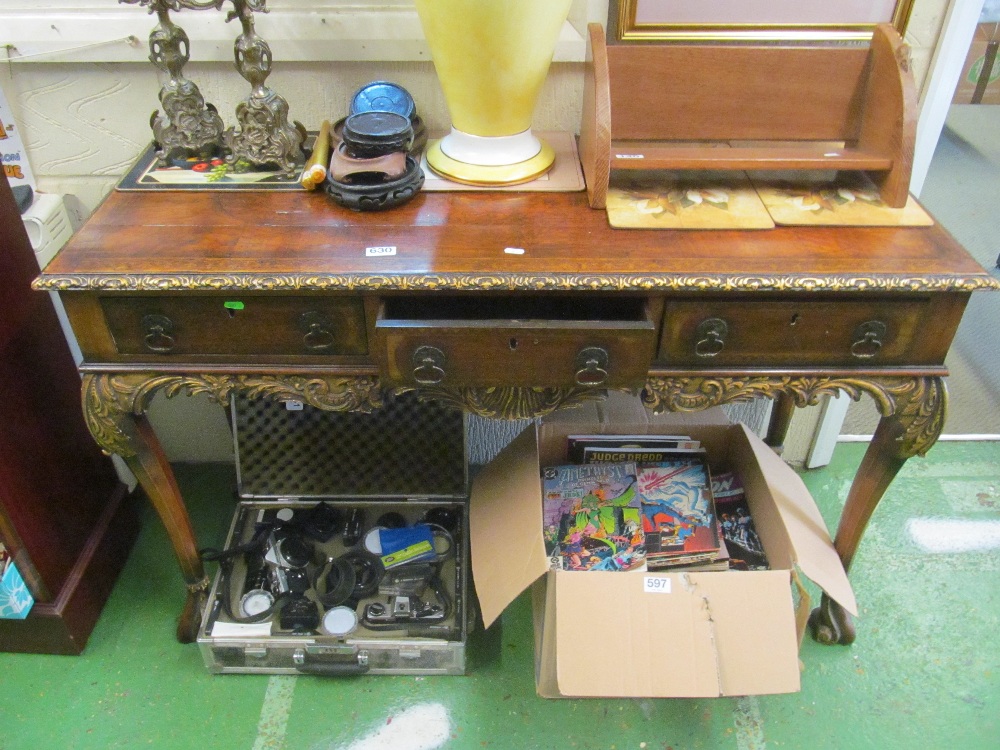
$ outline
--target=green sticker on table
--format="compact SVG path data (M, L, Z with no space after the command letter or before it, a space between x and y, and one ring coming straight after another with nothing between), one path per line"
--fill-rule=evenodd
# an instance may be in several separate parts
M224 308L232 310L242 310L245 308L245 304L240 301L224 301Z

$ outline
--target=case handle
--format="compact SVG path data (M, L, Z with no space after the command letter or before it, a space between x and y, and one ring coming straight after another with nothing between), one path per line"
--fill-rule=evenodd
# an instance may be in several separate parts
M293 663L296 670L301 673L322 676L348 676L366 674L369 670L369 656L367 651L358 651L354 661L326 661L318 659L309 660L309 654L303 649L296 649L293 653Z

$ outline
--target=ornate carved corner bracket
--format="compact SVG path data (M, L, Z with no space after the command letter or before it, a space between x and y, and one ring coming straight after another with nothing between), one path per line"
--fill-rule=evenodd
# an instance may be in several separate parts
M371 376L315 377L272 375L189 375L134 373L85 373L83 383L83 410L87 424L95 439L106 453L114 453L126 458L136 455L131 418L145 413L154 395L161 390L166 396L207 394L217 403L226 404L233 393L241 392L253 397L265 397L285 401L299 401L327 411L354 411L369 412L382 406L385 393L378 378ZM482 388L398 387L392 392L401 393L415 390L420 398L439 400L483 417L502 419L525 419L546 415L558 409L606 398L608 390L583 387L486 387Z
M233 393L242 392L254 397L265 397L285 401L299 401L324 410L369 412L382 406L382 390L377 379L369 376L320 377L265 375L179 375L136 373L86 373L83 380L83 410L87 424L96 441L105 452L117 454L125 458L135 456L134 432L129 423L132 417L144 414L155 394L162 390L168 398L181 394L207 394L217 403L226 404Z
M650 377L641 395L644 405L656 413L667 411L693 412L728 403L763 397L774 399L783 394L789 396L797 407L817 404L820 397L844 392L857 401L865 392L873 398L882 417L894 420L899 425L895 446L896 457L903 459L925 454L938 439L945 420L947 399L943 378L931 377L750 376L746 377Z

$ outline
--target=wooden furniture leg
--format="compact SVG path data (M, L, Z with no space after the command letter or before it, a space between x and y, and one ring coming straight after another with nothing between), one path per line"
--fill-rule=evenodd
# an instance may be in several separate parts
M190 643L196 640L210 582L199 555L193 527L170 465L154 432L145 415L130 415L133 425L131 430L136 451L134 455L125 458L126 463L138 479L163 523L179 563L187 589L187 597L177 625L177 640L183 643Z
M771 416L770 424L765 442L779 455L783 454L784 444L796 406L794 399L788 393L779 393L775 400Z
M845 569L849 569L871 515L898 472L910 457L925 454L935 443L944 425L947 406L947 390L941 377L915 378L908 388L894 392L883 390L881 394L891 396L888 403L880 402L883 416L857 472L843 510L834 542ZM824 593L820 605L810 616L810 626L814 639L822 643L850 644L855 640L856 632L852 617Z
M84 375L83 388L84 415L91 430L104 452L119 454L136 476L163 522L178 560L187 589L187 598L177 626L177 639L183 643L195 642L210 581L205 572L199 555L192 525L171 468L156 436L145 415L145 410L152 393L147 394L147 398L137 401L135 397L146 375L126 375L113 379L109 376L88 375Z

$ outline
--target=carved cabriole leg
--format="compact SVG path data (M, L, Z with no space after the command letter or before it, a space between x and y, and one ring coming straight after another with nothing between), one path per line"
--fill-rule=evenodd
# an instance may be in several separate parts
M924 455L937 441L945 420L948 393L941 377L878 377L864 378L809 376L756 376L752 377L651 377L642 394L643 403L654 411L695 411L730 402L762 397L776 398L782 393L796 406L813 405L823 395L845 392L857 401L866 392L875 400L882 419L856 475L842 513L834 544L847 571L872 513L888 487L907 459L915 455ZM824 594L819 608L814 611L810 621L814 638L823 643L852 643L856 635L850 615Z
M187 591L186 601L177 626L177 640L183 643L195 642L210 581L204 570L198 551L196 540L187 510L168 461L145 415L128 415L123 418L124 429L132 432L132 442L136 449L136 454L125 458L126 463L139 480L165 527L179 563Z
M943 378L915 378L908 389L896 389L889 404L879 404L882 417L853 482L841 516L834 542L846 570L850 567L868 522L878 503L899 471L908 459L916 455L923 456L936 442L944 425L947 409L947 391ZM812 612L810 625L814 639L822 643L850 644L856 639L856 632L852 617L824 593L819 607Z
M784 444L796 406L795 401L787 394L781 393L776 396L766 441L768 445L774 449L777 454L782 455Z
M232 392L242 391L254 396L301 401L321 409L368 411L381 406L381 391L375 378L367 377L326 378L317 377L234 375L163 375L143 373L85 373L82 386L84 417L96 441L106 453L120 455L136 475L165 526L189 592L177 628L177 639L184 643L195 641L210 581L205 574L188 514L168 461L144 414L156 391L162 390L169 397L182 393L205 393L221 404L226 404Z
M186 508L165 455L144 413L155 389L144 387L149 379L145 375L97 376L87 374L83 381L83 404L86 421L98 443L105 452L119 454L137 478L163 522L178 560L188 592L184 608L177 629L177 639L183 643L192 642L197 637L198 618L209 583L199 556L194 534Z

